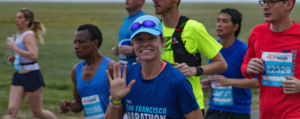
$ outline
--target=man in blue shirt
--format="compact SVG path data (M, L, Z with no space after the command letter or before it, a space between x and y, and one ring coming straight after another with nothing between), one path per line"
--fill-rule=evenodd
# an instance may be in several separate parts
M205 79L201 81L203 91L207 91L212 86L211 94L208 111L207 111L205 119L250 119L250 112L252 95L251 94L251 90L245 88L258 88L258 83L257 79L246 79L241 73L240 68L247 50L247 45L243 42L237 39L240 32L242 17L241 13L234 9L225 8L227 9L222 9L216 23L217 31L217 35L221 38L217 41L224 47L220 51L226 61L228 65L226 72L215 75L210 75L209 79ZM208 61L211 63L211 60Z
M141 11L143 5L145 1L146 0L126 0L125 7L125 8L128 12L129 15L125 18L123 23L119 31L119 35L118 33L119 39L119 45L112 48L113 53L117 56L119 56L119 60L122 65L129 65L135 62L136 60L136 56L133 49L132 45L129 38L130 38L130 34L129 29L130 25L134 22L134 20L141 16L145 15L145 13Z
M97 26L90 24L85 24L78 27L77 31L74 38L74 47L76 55L79 59L83 59L84 60L78 63L73 66L72 71L71 77L73 85L73 96L74 98L72 102L67 100L61 101L60 109L61 113L67 113L70 111L78 113L84 110L85 115L86 119L90 118L95 119L103 119L107 108L109 103L107 99L109 98L110 93L109 89L109 85L105 71L106 70L112 71L115 62L109 58L100 53L99 49L102 43L102 34L100 30Z

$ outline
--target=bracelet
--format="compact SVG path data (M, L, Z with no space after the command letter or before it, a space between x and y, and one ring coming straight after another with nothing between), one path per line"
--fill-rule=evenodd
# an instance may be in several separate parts
M121 103L121 99L120 101L116 101L112 100L112 99L110 95L109 100L112 104L117 104L117 105Z
M111 104L109 104L113 107L119 108L120 104L114 105L116 104L114 104L110 101Z

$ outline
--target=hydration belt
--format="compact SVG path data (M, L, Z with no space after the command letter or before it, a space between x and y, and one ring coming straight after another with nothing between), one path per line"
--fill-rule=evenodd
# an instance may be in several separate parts
M185 42L182 41L181 35L185 25L186 25L186 22L190 19L184 16L181 16L173 34L174 35L170 37L172 40L171 46L173 50L173 53L174 61L178 63L185 63L189 66L200 66L201 64L202 59L201 58L201 54L199 52L195 54L191 54L186 50L185 46Z
M25 65L29 65L37 63L38 62L31 62L27 63L20 63L20 65L24 66Z

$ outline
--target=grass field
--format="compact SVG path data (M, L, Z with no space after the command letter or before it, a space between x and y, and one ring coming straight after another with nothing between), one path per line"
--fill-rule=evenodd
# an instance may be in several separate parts
M118 61L117 57L113 56L110 48L114 46L118 43L118 31L127 13L124 8L124 4L116 3L16 3L0 2L0 51L0 58L4 58L6 50L6 37L10 36L16 32L15 21L14 21L16 12L20 9L25 7L32 9L35 13L35 18L43 22L47 29L46 35L44 35L45 42L44 46L39 44L39 57L38 61L46 83L46 87L44 91L44 108L52 111L60 118L67 118L72 119L84 117L83 113L76 114L72 113L64 115L59 113L59 104L62 99L72 100L72 85L70 76L72 66L80 61L75 55L73 40L75 32L78 26L87 23L96 24L102 32L104 39L103 44L100 49L102 53ZM185 4L183 2L180 6L180 13L191 18L198 20L206 26L207 30L213 37L217 39L215 32L215 23L220 9L228 7L240 10L243 15L243 21L241 33L239 37L242 41L247 42L248 35L254 26L264 22L263 18L262 9L258 4L224 4L194 3ZM12 76L15 71L12 65L6 64L4 60L0 60L0 78L0 118L4 117L7 111L9 93ZM33 118L28 101L26 98L23 103L18 116L20 118ZM148 3L144 5L143 10L146 14L154 15L153 3ZM291 15L292 19L297 22L300 22L300 18L297 12L300 10L299 5L296 5ZM252 109L258 109L258 92L255 88L253 91L254 95ZM206 94L205 102L207 103L209 94ZM207 59L203 59L203 64L207 64Z

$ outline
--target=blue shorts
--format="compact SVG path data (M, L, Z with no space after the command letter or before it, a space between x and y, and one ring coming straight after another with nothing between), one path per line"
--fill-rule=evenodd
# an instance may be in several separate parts
M26 93L27 92L33 92L40 88L42 86L46 87L45 86L45 85L43 77L40 71L41 70L36 70L34 71L30 71L29 73L21 74L17 73L19 72L14 73L12 83L12 85L17 86L23 86Z

